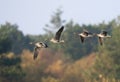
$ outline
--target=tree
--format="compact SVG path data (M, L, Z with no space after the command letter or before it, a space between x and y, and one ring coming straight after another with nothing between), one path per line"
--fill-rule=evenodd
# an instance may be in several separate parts
M104 45L103 46L99 46L99 50L98 59L97 57L96 63L94 67L94 71L92 75L97 75L98 77L100 73L103 77L111 78L120 79L120 62L119 58L120 56L119 52L120 46L119 44L120 40L120 36L119 38L120 34L120 26L116 27L113 27L112 34L112 38L110 38L104 41Z
M18 31L18 26L15 24L13 24L13 25L7 22L5 25L1 25L0 30L0 37L1 35L0 40L0 55L2 53L11 52L15 52L13 53L17 54L21 53L24 48L28 48L29 47L25 47L30 45L25 45L28 44L29 40L30 41L29 37L25 36L24 35L19 29Z
M21 66L20 65L20 61L21 63L20 57L16 56L14 55L16 54L10 53L6 54L2 54L0 57L0 82L5 82L3 81L8 82L19 82L23 81L23 76L24 78L25 74L22 70Z
M47 24L46 25L47 28L43 29L48 33L52 33L54 30L52 29L56 29L60 28L60 26L66 21L62 19L61 16L63 12L59 7L56 11L57 12L53 12L55 13L51 16L50 24L51 25Z

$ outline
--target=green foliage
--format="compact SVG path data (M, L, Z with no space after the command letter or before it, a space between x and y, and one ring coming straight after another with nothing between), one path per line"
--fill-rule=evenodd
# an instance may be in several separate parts
M11 28L9 28L10 24L8 23L4 26L5 25L1 25L0 30L0 37L1 35L0 40L0 53L4 53L10 51L10 50L12 46L12 42L10 38L11 34L10 36Z
M120 34L120 26L116 27L114 27L112 33L112 38L110 38L106 40L105 41L104 46L99 47L99 52L98 57L96 61L95 68L94 66L94 71L93 73L98 76L99 76L100 73L103 77L111 78L120 79L120 63L119 59L120 55L119 53L120 49L119 41L120 43L120 36L119 38Z
M19 46L20 47L20 45L22 46L20 43L19 45L20 42L21 39L22 41L23 36L22 32L18 31L17 26L18 25L12 25L9 23L4 24L6 25L1 25L0 30L0 45L1 45L0 49L0 53L5 53L11 51L18 52L22 49L18 48L20 49L18 49L15 51L15 49L17 48L18 44Z
M3 53L10 52L10 51L15 53L18 54L22 52L22 50L29 47L28 43L30 41L29 37L25 36L24 36L22 32L18 30L18 26L14 24L14 25L9 24L11 23L6 23L5 25L1 25L0 30L0 37L1 35L0 40L0 54ZM28 47L26 47L27 45Z
M59 80L52 77L48 77L46 78L42 78L42 82L61 82Z
M6 82L19 82L23 81L23 78L25 74L24 73L22 70L21 66L20 65L20 58L15 56L13 53L8 53L10 54L5 54L1 55L0 60L0 79L1 77L0 81L5 81L6 79Z

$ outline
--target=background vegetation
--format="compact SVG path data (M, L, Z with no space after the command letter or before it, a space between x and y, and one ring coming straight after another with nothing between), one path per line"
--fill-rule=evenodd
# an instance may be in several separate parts
M116 82L120 81L120 59L119 61L120 55L120 18L119 16L108 23L103 22L99 24L90 25L80 25L71 20L65 23L64 24L65 20L62 20L61 16L63 12L62 11L58 9L52 16L50 22L50 24L46 24L46 28L44 29L46 33L42 35L24 35L23 32L18 29L19 28L16 24L12 24L8 22L4 25L0 25L0 82ZM79 36L74 33L81 33L84 28L94 33L99 33L103 30L107 30L110 35L112 35L112 38L106 39L104 41L104 45L102 46L98 43L98 39L97 37L91 38L85 40L85 43L81 44ZM65 29L61 37L65 40L65 44L61 44L59 45L50 43L48 40L52 37L53 37L55 32L61 25L65 25ZM49 48L45 49L41 49L41 50L37 59L33 61L33 48L34 46L29 45L29 42L36 42L39 41L43 41L47 43L49 47Z

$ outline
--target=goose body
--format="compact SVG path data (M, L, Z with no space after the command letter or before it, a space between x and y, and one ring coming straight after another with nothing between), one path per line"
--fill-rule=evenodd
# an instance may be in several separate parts
M93 37L93 34L87 31L88 30L83 30L83 32L78 34L80 37L82 43L83 43L85 38L92 37Z
M64 26L60 26L62 27L56 32L55 37L50 40L52 43L64 43L64 40L61 40L61 34L64 29Z
M64 40L57 40L53 38L50 40L50 41L54 43L64 43Z
M41 48L47 48L48 47L47 44L46 44L42 42L38 42L34 43L30 43L30 44L34 44L35 45L34 49L34 53L33 57L34 61L37 57Z
M108 35L107 31L103 31L100 33L96 35L98 36L100 45L103 45L103 39L106 38L110 38L112 36Z

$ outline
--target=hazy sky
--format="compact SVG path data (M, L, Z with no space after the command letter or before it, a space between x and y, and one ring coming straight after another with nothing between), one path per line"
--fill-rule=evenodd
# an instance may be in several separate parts
M119 15L120 15L120 0L0 0L0 24L5 24L7 21L13 24L17 24L18 25L20 30L25 34L41 34L43 33L43 29L45 26L45 24L48 24L50 20L51 16L59 7L62 7L63 13L62 18L68 21L71 19L72 19L76 22L80 24L96 24L101 22L104 20L107 22L115 18Z

